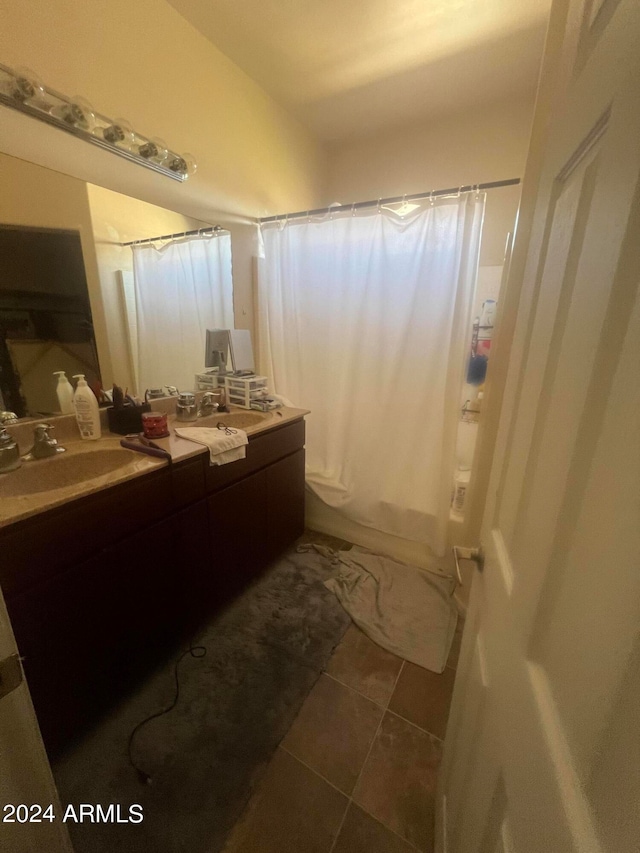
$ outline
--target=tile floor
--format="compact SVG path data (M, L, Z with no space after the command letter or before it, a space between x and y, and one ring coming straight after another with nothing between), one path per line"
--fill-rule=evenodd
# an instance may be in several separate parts
M433 850L435 789L462 631L459 625L446 669L442 674L431 673L378 647L353 625L347 631L260 780L243 815L228 840L224 853L429 853Z

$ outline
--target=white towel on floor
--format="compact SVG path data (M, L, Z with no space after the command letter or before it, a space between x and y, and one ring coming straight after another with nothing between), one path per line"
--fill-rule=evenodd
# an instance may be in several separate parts
M333 552L315 544L314 548L333 560L338 574L324 582L326 587L332 590L358 627L380 646L405 659L434 672L440 673L444 670L456 627L458 613L452 598L456 582L449 576L412 566L357 546L350 550Z
M184 428L175 428L176 435L208 447L210 452L210 464L218 466L242 459L246 457L246 446L248 441L246 432L239 429L229 436L223 429L201 427L193 428L186 427Z

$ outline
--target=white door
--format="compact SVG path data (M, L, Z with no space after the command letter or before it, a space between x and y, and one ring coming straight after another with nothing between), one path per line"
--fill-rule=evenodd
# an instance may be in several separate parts
M73 853L66 826L62 821L62 813L50 768L27 687L14 666L0 663L0 694L4 694L3 685L8 691L15 683L19 685L0 697L0 850L20 853ZM3 597L0 589L0 662L16 659L17 649Z
M640 156L640 2L634 0L559 0L553 6L542 93L550 112L537 115L533 140L547 133L544 150L531 149L528 169L535 169L537 190L527 233L515 238L528 244L519 285L522 289L481 538L486 557L483 571L475 573L439 781L437 831L438 849L447 853L629 853L640 850Z

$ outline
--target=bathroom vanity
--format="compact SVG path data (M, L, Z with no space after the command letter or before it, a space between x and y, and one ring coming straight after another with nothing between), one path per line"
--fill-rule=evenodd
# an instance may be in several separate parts
M287 410L285 417L274 417L249 435L245 459L218 467L210 466L207 448L173 437L165 440L175 460L170 464L143 457L145 468L129 479L39 510L0 528L1 583L45 742L50 752L55 752L154 662L181 640L191 637L206 618L225 605L301 534L304 528L304 451L305 427L302 410Z

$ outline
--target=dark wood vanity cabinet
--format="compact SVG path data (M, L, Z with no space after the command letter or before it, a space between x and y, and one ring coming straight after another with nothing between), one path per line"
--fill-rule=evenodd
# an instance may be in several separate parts
M102 549L92 557L7 599L7 605L46 747L55 752L115 699L137 676L178 638L180 614L175 611L178 586L176 579L162 564L176 534L175 519L169 518L120 542L126 549L126 557L117 545Z
M67 504L0 530L1 583L46 745L54 753L107 706L151 664L196 631L203 621L258 576L270 561L293 542L304 530L304 421L299 420L250 438L246 459L225 466L210 467L205 453Z
M267 511L266 526L266 544L268 556L273 557L281 552L300 535L304 528L305 451L301 448L270 466L266 480L266 507Z

